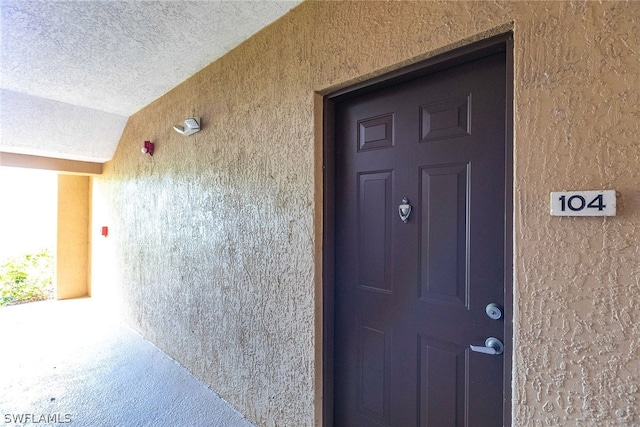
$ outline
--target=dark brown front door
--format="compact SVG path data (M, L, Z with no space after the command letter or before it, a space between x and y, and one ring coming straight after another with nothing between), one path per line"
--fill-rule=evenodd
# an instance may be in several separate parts
M505 342L505 318L490 319L485 307L492 302L503 308L505 301L505 217L506 149L505 134L506 64L505 53L497 53L370 93L338 99L335 105L335 166L336 170L335 217L334 422L336 426L419 426L446 427L451 426L494 427L503 425L504 354L492 355L470 350L470 345L482 347L490 336ZM405 197L412 209L406 223L400 218L399 207Z

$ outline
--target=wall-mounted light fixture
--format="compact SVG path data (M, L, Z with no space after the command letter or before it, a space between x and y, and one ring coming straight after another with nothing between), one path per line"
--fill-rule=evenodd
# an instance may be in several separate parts
M188 136L200 131L199 119L195 118L189 118L184 120L184 126L180 126L178 125L172 127L177 132L183 135Z
M148 155L153 156L154 150L154 143L153 143L149 141L144 141L144 144L141 150L141 152L145 154L150 154Z

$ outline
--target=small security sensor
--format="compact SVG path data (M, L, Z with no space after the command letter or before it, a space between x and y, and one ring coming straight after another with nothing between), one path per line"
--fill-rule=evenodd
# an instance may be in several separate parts
M184 127L177 125L172 128L177 132L183 135L188 136L200 131L200 127L198 119L194 118L189 118L184 121Z

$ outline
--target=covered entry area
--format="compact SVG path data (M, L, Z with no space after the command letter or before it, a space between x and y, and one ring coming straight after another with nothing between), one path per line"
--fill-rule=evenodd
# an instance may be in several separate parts
M413 342L405 358L411 389L422 397L417 378L423 378L419 355L434 353L451 367L454 354L470 365L514 362L510 374L506 368L502 376L514 389L503 397L511 404L511 425L636 426L640 419L640 2L306 1L163 95L158 95L125 116L115 151L106 158L102 175L93 178L92 220L96 226L109 225L109 237L92 239L92 294L111 289L124 320L222 396L257 426L320 426L334 422L322 413L327 400L335 402L342 394L371 413L357 422L394 423L394 410L385 412L385 379L401 385L407 381L384 371L385 340ZM332 234L326 233L324 176L337 174L327 170L323 157L323 96L497 35L513 31L513 200L496 211L513 212L513 249L506 233L505 259L513 259L513 313L507 301L475 295L474 281L496 276L474 273L475 213L487 206L473 203L477 159L451 158L433 162L408 154L408 167L381 162L388 148L380 137L389 110L354 116L366 130L353 156L380 157L379 164L345 168L349 187L379 196L389 182L390 197L346 199L343 226L336 222ZM455 195L452 176L470 176L469 298L458 305L449 287L433 281L445 274L424 268L425 187ZM619 208L615 217L553 217L548 210L550 194L557 191L614 190ZM322 306L334 299L368 313L372 306L400 324L400 337L360 313L362 342L349 347L353 331L332 331ZM426 306L446 317L456 311L479 325L459 331L469 336L457 341L436 332L413 329L413 316ZM369 394L353 393L322 378L325 372L343 371L349 379L354 361L369 355L364 385L349 381ZM367 273L352 295L323 295L323 278L343 275L348 283L352 271ZM369 251L369 258L324 270L333 258L323 254L324 245ZM419 147L451 149L474 137L475 126L484 123L471 115L471 135L432 140L418 131ZM402 295L407 306L392 301L398 282L379 283L381 258L412 290ZM344 332L342 343L349 367L321 357L335 336ZM432 108L450 97L416 103L441 125L457 115L440 114ZM172 128L190 117L200 117L201 132L185 137ZM470 346L494 348L485 341L496 337L513 356L472 352ZM169 67L213 39L201 38L167 59ZM67 3L75 14L82 6L96 8L99 18L119 2ZM126 6L166 6L176 12L161 17L182 16L183 5L174 2L125 2ZM490 319L481 309L503 302L506 321ZM379 233L377 202L384 199L389 235ZM464 216L432 213L452 223L437 228L450 234ZM359 237L389 242L392 255L379 257L379 246ZM185 31L216 26L213 18L201 25L167 26ZM330 242L341 228L357 244ZM410 414L423 422L425 406L414 401ZM457 263L458 240L438 239L437 250L454 241L452 252ZM156 144L153 157L139 150L147 140ZM359 233L354 218L373 222ZM405 184L403 169L412 169L413 183ZM422 122L423 114L414 108L410 120ZM108 33L90 33L98 40L111 40ZM135 21L147 14L120 14ZM474 111L478 101L473 95L470 104ZM112 27L121 20L104 19ZM213 2L190 2L196 7Z

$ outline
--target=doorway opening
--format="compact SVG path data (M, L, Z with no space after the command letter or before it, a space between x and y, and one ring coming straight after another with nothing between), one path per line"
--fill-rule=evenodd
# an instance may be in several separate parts
M422 425L510 425L511 402L513 170L512 149L512 39L510 34L482 41L325 97L323 281L323 417L325 425Z
M0 167L0 197L2 208L0 212L0 305L11 305L57 298L56 287L58 180L56 172L27 169Z

